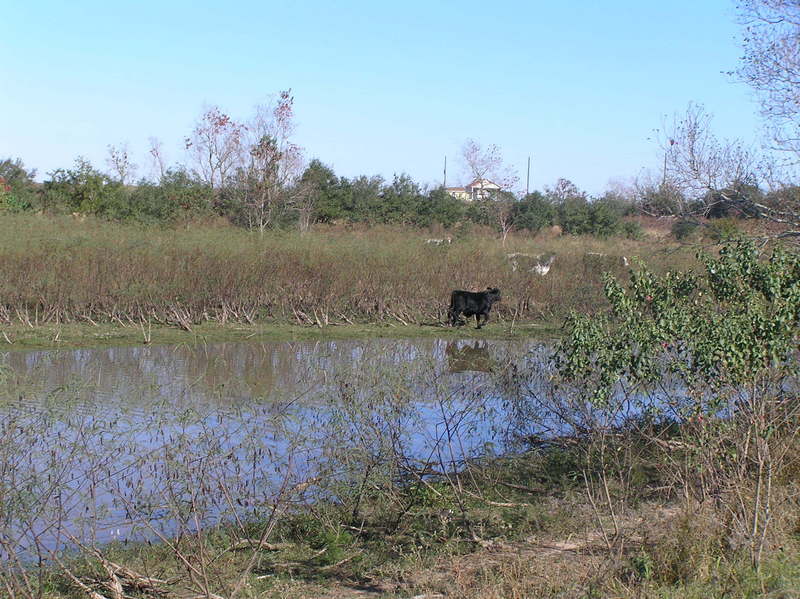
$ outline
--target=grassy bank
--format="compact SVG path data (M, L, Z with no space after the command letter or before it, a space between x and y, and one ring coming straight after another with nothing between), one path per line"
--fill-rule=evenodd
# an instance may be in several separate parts
M492 316L504 322L555 322L573 309L587 313L602 308L602 273L607 270L623 276L626 270L621 257L639 257L657 269L691 264L692 255L651 239L643 241L573 237L511 237L505 246L492 234L465 234L449 245L433 246L423 242L429 234L412 229L322 230L303 235L292 232L269 232L262 236L226 226L207 225L178 230L146 229L67 217L20 216L4 215L0 221L0 323L38 327L43 324L110 323L134 327L164 325L190 330L201 323L276 323L324 327L334 324L390 323L409 326L442 323L452 288L479 289L497 285L505 297ZM546 277L511 267L507 253L555 254L555 263Z
M244 341L263 342L304 341L371 338L386 338L393 339L429 337L463 339L469 338L487 339L539 338L544 340L558 337L561 333L561 324L556 322L528 323L492 323L478 331L473 325L455 328L439 325L407 325L389 321L371 324L331 324L324 326L258 322L251 324L235 322L221 323L208 320L192 326L187 330L173 325L143 324L123 326L117 323L43 323L33 327L17 323L0 326L0 351L25 351L29 350L92 348L140 345L172 345L181 344L200 345L212 343Z
M712 597L792 597L800 587L800 542L790 526L781 530L780 546L768 552L757 571L742 550L736 550L711 505L684 504L655 489L668 481L655 474L629 490L630 501L613 505L594 503L584 483L573 475L581 469L582 448L570 447L528 452L513 459L475 465L447 477L425 478L401 487L373 489L360 506L355 520L349 504L319 503L285 515L273 529L268 542L258 540L265 521L225 527L182 539L178 545L118 544L105 547L101 553L77 559L68 566L87 587L103 592L118 582L129 596L181 596L196 583L185 562L202 563L211 587L247 597L312 599L323 597L332 599L425 597L429 598L506 599L533 597L595 597L704 599ZM86 593L60 572L48 572L46 597L78 599ZM781 507L780 518L798 516L797 510ZM610 496L616 498L621 490L614 485Z

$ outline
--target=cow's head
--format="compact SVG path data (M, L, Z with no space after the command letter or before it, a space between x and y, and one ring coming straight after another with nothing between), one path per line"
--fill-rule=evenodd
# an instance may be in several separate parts
M501 294L499 288L487 287L487 297L493 302L501 301Z

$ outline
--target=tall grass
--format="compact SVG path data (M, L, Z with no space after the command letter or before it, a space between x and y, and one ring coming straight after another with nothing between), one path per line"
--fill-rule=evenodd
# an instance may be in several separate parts
M209 225L175 230L147 229L73 218L5 215L0 220L0 322L25 322L117 321L127 324L149 321L177 324L185 328L206 320L252 322L259 320L325 325L330 323L392 321L406 324L443 321L451 289L501 288L505 301L496 308L500 319L559 319L571 309L593 311L602 305L602 271L625 274L621 256L640 256L657 268L676 258L662 252L665 246L650 242L568 237L550 239L527 236L511 237L505 247L493 234L467 235L444 247L424 244L426 233L411 229L376 228L359 231L321 230L302 235L292 232L249 233L229 227ZM511 269L506 253L556 254L555 264L546 276Z

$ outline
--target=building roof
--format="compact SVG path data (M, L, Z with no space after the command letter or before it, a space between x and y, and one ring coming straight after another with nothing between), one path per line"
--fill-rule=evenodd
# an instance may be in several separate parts
M496 187L494 188L500 189L501 187L495 183L490 180L486 179L477 178L465 187L470 188L476 187L485 188L491 186Z

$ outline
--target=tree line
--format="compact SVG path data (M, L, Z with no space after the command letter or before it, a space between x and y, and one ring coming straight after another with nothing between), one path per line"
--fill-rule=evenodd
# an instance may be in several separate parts
M692 104L659 132L664 168L646 173L631 183L593 198L563 178L554 187L523 194L500 190L476 202L463 202L450 196L444 188L423 186L406 174L395 175L390 182L379 176L340 177L318 158L305 163L303 149L294 142L294 112L291 91L281 91L271 103L257 107L249 121L236 121L217 107L206 108L183 141L188 163L168 166L159 140L151 137L148 151L156 176L136 179L137 165L131 161L126 145L108 146L107 168L104 172L79 156L72 167L55 169L39 184L20 159L0 160L0 212L86 213L110 220L165 224L211 215L223 217L236 225L264 232L268 228L297 227L305 231L314 223L382 223L422 227L478 224L492 227L504 236L513 230L533 231L558 224L566 233L637 236L636 225L622 218L632 214L679 217L681 223L696 223L702 217L764 218L785 225L783 236L800 237L800 186L796 185L800 151L800 104L796 103L800 56L796 41L800 27L800 7L789 0L744 0L737 5L737 15L743 27L743 55L740 67L730 74L754 89L767 127L766 152L757 153L738 140L720 140L710 128L711 118L700 105ZM490 179L506 191L518 189L518 177L503 161L500 148L467 139L461 150L461 162L468 180Z
M184 166L166 168L156 181L142 179L134 184L127 184L95 167L84 158L76 158L74 166L49 172L43 183L35 182L36 171L27 169L21 160L8 158L0 161L0 213L34 212L89 215L114 221L169 225L188 220L218 215L236 225L251 229L294 228L308 229L312 224L364 223L426 227L437 225L450 229L458 226L481 225L503 232L504 227L534 232L557 224L567 233L606 236L619 234L636 235L635 223L625 222L622 217L637 213L635 202L612 191L599 198L592 198L568 181L562 179L556 187L518 197L507 191L469 202L454 198L443 187L427 188L407 174L395 175L389 182L380 176L341 177L318 159L313 159L296 180L275 191L275 198L268 202L249 202L248 196L257 193L259 183L253 182L243 187L234 184L215 186Z
M36 173L17 158L0 160L0 212L80 213L110 220L164 225L216 215L245 228L258 229L298 227L305 230L315 223L361 223L453 228L458 225L475 224L494 228L500 233L510 230L538 231L558 224L568 234L637 236L637 226L623 217L639 214L658 216L700 215L712 218L758 216L757 205L778 211L789 209L800 202L800 187L788 184L765 192L751 177L733 181L689 195L673 173L657 183L639 181L629 187L606 191L601 197L592 197L564 178L551 187L519 195L500 191L469 202L454 198L441 186L429 188L403 173L388 181L380 176L341 177L319 159L312 159L294 178L274 182L266 175L273 166L238 169L230 176L209 169L207 177L184 164L163 168L155 181L144 178L130 184L121 176L101 171L80 156L70 168L52 170L40 184L35 181ZM258 151L269 152L269 141L265 141Z
M504 163L499 147L467 139L461 149L460 160L466 180L492 181L501 187L469 202L453 197L444 186L427 187L403 172L387 180L380 176L342 177L316 157L306 164L302 148L293 142L294 124L293 99L289 91L282 91L271 104L257 107L251 120L238 122L215 106L204 111L184 140L187 164L166 165L161 142L151 137L148 153L156 175L135 179L137 165L132 162L126 146L108 146L107 169L102 171L83 158L77 158L72 167L50 171L42 183L35 182L36 170L29 170L19 158L0 160L0 212L73 213L111 220L165 225L210 216L221 217L240 227L256 230L296 227L303 231L318 223L337 224L358 223L450 228L477 225L493 228L504 237L513 230L534 232L557 225L565 234L639 237L640 227L626 215L679 216L678 237L701 217L766 218L800 228L800 187L792 182L796 178L776 177L776 166L738 142L718 139L711 130L711 118L700 105L691 104L662 134L663 168L594 198L564 178L552 186L525 194L508 191L519 187L515 172Z

